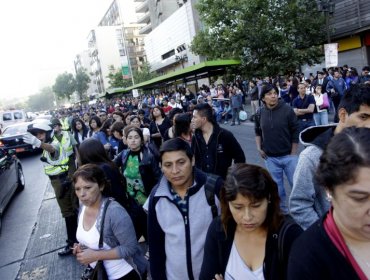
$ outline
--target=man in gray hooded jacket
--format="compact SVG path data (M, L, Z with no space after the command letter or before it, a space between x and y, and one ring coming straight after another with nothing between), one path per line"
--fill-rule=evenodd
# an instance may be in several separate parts
M339 123L324 126L310 127L301 132L300 137L300 142L307 147L300 153L293 179L293 188L290 195L289 204L290 214L299 225L305 230L326 213L330 207L330 203L327 197L324 187L316 183L314 178L319 162L321 154L334 134L341 132L344 128L352 126L361 127L370 127L370 85L355 85L344 95L338 108Z

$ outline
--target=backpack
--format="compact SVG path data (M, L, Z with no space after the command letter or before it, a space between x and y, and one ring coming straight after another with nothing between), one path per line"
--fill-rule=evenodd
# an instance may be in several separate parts
M217 206L215 202L215 188L217 181L217 180L221 177L213 174L207 173L207 178L204 187L206 198L208 204L211 208L212 216L214 218L218 216L218 210Z

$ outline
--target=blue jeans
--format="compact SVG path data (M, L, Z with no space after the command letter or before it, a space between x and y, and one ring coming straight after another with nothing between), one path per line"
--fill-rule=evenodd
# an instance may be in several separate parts
M278 187L278 191L280 199L280 207L284 215L289 213L286 201L286 194L284 186L284 172L292 189L293 185L293 177L296 167L298 160L298 155L285 155L287 156L275 157L268 157L265 161L265 165L271 176L276 183Z
M318 125L327 125L328 123L328 114L327 110L324 111L316 113L315 112L313 116L314 118L315 123L318 127Z

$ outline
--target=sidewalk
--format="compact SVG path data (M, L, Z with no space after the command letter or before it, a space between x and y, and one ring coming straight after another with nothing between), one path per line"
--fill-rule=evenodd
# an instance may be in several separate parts
M62 217L56 201L54 191L49 180L38 215L35 228L32 234L25 253L25 257L21 265L20 270L16 279L27 280L47 280L51 279L55 280L80 279L83 268L83 266L78 263L73 255L63 258L58 256L57 251L62 248L65 244L66 235L64 221Z

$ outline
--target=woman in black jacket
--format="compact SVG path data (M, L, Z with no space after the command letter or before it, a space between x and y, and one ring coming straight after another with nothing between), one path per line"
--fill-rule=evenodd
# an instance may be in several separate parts
M143 206L153 188L159 181L162 174L159 164L155 157L144 144L144 137L141 129L135 126L127 126L124 131L125 132L128 149L124 150L118 155L114 161L118 167L121 167L121 171L127 182L127 193L141 206ZM144 217L138 213L139 218L134 221L135 229L141 227L140 231L136 234L141 234L145 237L147 235L146 230L146 214Z
M221 217L215 219L211 224L208 231L205 244L203 263L199 279L203 280L218 279L259 279L285 279L288 255L292 244L295 239L302 231L300 227L291 221L285 220L280 211L279 205L280 201L276 184L266 170L258 166L240 163L230 167L224 186L221 191Z

